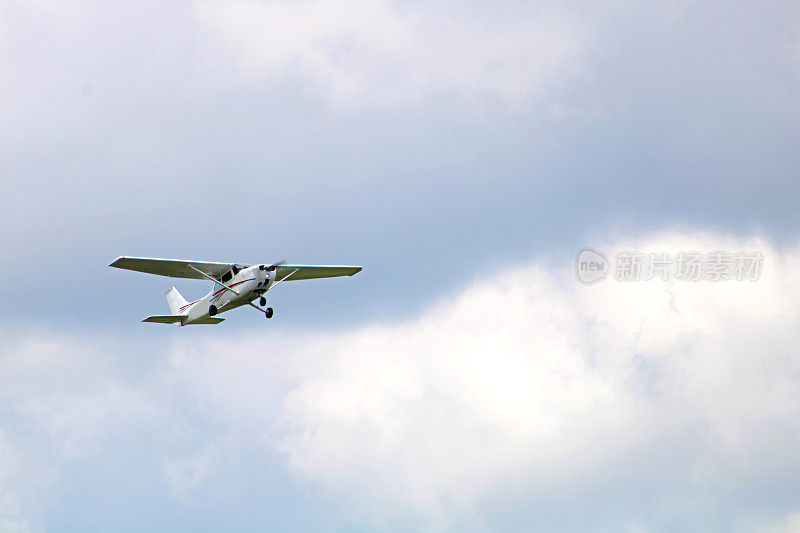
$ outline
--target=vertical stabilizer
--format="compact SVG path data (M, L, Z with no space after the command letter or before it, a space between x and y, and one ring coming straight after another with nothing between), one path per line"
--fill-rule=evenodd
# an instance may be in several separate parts
M187 302L175 287L171 287L166 293L166 298L169 304L172 315L185 314L185 311L180 308L186 306Z

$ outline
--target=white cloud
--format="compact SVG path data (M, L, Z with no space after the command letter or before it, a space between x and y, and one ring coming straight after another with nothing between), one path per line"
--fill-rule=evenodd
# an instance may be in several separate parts
M17 452L13 449L3 434L0 430L0 530L7 532L17 532L28 531L32 528L22 508L22 499L20 483L20 463Z
M625 283L610 281L588 287L578 283L570 269L554 272L535 265L496 275L487 272L475 285L411 322L347 333L324 343L329 363L323 366L306 361L307 375L287 397L285 419L290 429L281 447L295 472L370 507L377 500L402 502L422 514L455 516L503 493L520 504L531 492L553 502L586 491L595 496L617 489L626 493L639 483L657 503L674 499L679 508L708 505L720 498L746 497L750 483L759 484L775 469L800 474L800 407L797 321L800 317L797 250L779 252L761 240L739 241L717 236L667 235L634 243L616 243L615 250L667 251L728 249L762 250L768 259L759 282L697 283ZM653 479L640 480L641 471Z
M248 78L277 80L291 75L333 102L395 104L432 96L454 96L464 100L500 99L509 104L524 104L560 77L574 73L588 40L584 26L562 6L557 9L545 2L504 4L500 3L467 5L446 0L430 2L409 2L352 0L345 2L322 0L222 1L208 0L195 3L198 18L208 37L205 58L211 61L214 69L225 71L233 63L240 74Z
M147 430L154 426L168 426L164 421L175 417L169 413L163 397L152 393L151 376L139 382L135 376L125 375L118 365L130 368L125 358L141 355L147 348L141 343L120 342L107 338L59 334L50 330L21 328L16 331L6 331L0 344L0 432L0 531L40 530L48 509L57 498L62 466L75 459L102 458L109 452L109 444L119 439L134 447L141 440L148 440Z

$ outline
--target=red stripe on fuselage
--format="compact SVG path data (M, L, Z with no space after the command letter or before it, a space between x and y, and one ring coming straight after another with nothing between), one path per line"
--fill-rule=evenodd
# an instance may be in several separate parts
M243 280L230 285L228 286L232 288L245 282L254 280L257 278L252 278ZM228 289L224 287L212 293L212 296L216 296L222 292L228 290ZM202 300L202 298L185 305L179 309L182 310Z
M200 299L198 299L183 306L178 309L181 310L185 309L185 308L195 304L196 303L200 301Z

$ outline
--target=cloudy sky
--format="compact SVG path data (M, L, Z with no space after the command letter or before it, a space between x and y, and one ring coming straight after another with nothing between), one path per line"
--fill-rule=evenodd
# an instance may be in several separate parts
M658 0L644 2L221 0L122 3L0 0L0 176L2 183L0 350L0 531L125 531L692 530L792 531L800 527L800 236L798 229L800 122L800 7L789 2ZM352 278L286 283L270 295L276 318L238 308L221 326L182 328L139 323L144 316L166 313L167 279L106 268L119 254L221 261L362 264L365 270ZM757 281L577 281L574 258L585 246L606 252L758 251L764 259ZM175 284L190 300L207 292L204 282L178 279Z

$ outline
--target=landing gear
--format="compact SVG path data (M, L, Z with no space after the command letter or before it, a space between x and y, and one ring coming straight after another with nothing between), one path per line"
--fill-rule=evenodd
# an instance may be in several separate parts
M260 304L263 308L266 304L266 298L262 296L259 301Z
M209 308L209 314L210 316L214 316L217 314L218 310L216 306L215 305L211 305Z
M273 308L269 307L268 307L265 312L265 315L267 319L271 318L273 315Z

